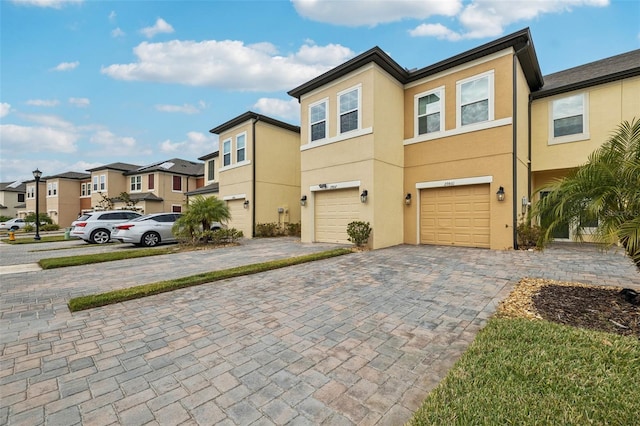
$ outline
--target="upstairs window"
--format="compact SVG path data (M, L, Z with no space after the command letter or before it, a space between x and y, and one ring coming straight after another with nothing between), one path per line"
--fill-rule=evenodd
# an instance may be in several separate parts
M177 191L181 192L182 190L182 177L180 176L174 175L173 178L173 182L172 187L173 191Z
M245 133L238 135L236 138L236 163L239 163L245 161L246 155L246 133Z
M27 195L27 199L34 199L35 197L35 186L27 186L26 190Z
M360 88L351 89L338 95L339 112L340 134L359 129L359 120L360 98Z
M154 190L155 186L155 182L154 181L155 175L153 174L148 174L148 190Z
M231 163L231 140L225 140L223 143L223 166L229 166Z
M100 175L100 191L105 191L106 189L106 175Z
M550 129L550 138L553 143L571 142L574 141L588 139L588 98L587 94L577 94L552 101L551 110L551 116L552 126Z
M93 182L93 192L98 192L99 188L98 185L99 177L97 176L93 176L92 180Z
M417 134L419 135L437 132L444 130L444 107L444 88L440 88L435 90L421 94L416 96L417 124Z
M457 123L458 127L493 120L494 116L493 81L494 77L493 70L491 72L476 76L457 82L457 99L458 105L457 112Z
M47 186L47 196L51 196L50 197L58 195L57 194L57 183L48 183Z
M142 177L138 175L139 176L131 176L130 179L130 191L133 192L141 191L142 183Z
M25 202L25 194L23 193L18 193L17 200L20 203Z
M209 160L207 165L208 173L208 181L212 181L215 180L215 160Z
M321 140L326 138L326 123L327 101L325 100L320 103L310 106L310 110L309 114L310 118L310 132L311 142Z

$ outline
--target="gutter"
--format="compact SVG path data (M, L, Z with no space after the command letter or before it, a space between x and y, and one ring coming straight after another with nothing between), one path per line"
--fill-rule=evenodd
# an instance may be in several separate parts
M256 114L256 117L252 121L252 150L253 154L252 169L253 176L252 177L252 198L251 202L252 210L252 238L255 238L256 232L256 160L257 156L256 149L256 123L260 120L260 116Z

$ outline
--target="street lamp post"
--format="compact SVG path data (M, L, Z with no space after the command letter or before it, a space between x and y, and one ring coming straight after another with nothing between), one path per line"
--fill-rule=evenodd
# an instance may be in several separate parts
M36 198L36 208L35 206L36 214L35 222L36 230L34 240L40 240L41 238L39 234L39 227L40 223L39 216L39 183L42 173L38 168L32 172L36 182L35 194Z

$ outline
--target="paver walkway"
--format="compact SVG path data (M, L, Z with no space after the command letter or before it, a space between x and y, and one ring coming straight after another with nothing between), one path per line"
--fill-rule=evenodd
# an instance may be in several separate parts
M196 287L73 314L66 309L66 300L72 296L325 249L332 246L302 244L293 239L250 240L238 247L55 270L2 275L0 287L0 424L128 425L149 424L375 424L394 425L404 423L462 353L516 281L525 276L640 288L640 275L630 261L620 253L601 253L591 248L558 245L543 252L508 252L429 246L403 246L364 252ZM1 256L14 247L0 247Z

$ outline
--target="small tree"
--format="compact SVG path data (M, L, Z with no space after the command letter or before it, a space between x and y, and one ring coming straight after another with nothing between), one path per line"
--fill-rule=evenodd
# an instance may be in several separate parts
M124 203L124 209L131 210L137 210L136 206L139 200L132 200L129 193L125 192L123 192L118 196L118 200Z
M225 202L214 196L210 197L195 196L188 205L185 206L185 211L182 215L175 223L172 229L175 235L184 239L189 239L193 242L199 241L203 235L203 232L208 232L214 222L227 223L231 218L228 207Z
M355 221L348 224L347 229L347 233L349 236L348 240L354 243L357 247L361 247L366 244L370 236L372 230L370 226L369 222Z
M97 204L96 208L97 207L103 210L113 210L114 206L114 204L112 199L108 197L104 193L100 193L101 199Z

